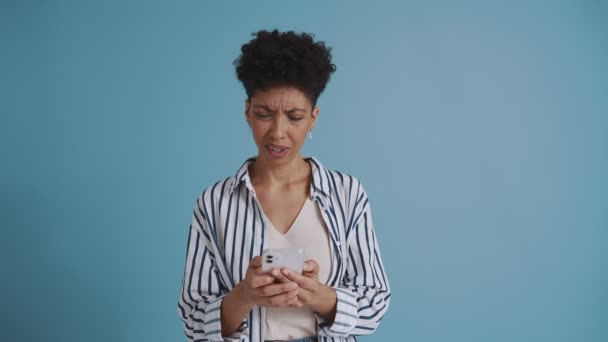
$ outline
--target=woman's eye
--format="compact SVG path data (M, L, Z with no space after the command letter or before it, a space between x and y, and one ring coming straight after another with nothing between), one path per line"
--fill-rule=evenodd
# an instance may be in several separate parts
M256 117L263 119L266 119L270 117L272 115L260 113L255 113Z

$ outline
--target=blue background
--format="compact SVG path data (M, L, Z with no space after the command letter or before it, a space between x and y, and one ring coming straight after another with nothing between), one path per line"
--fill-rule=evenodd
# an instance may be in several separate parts
M337 70L320 99L320 120L303 154L316 156L328 167L359 176L370 195L376 229L393 292L391 308L376 333L361 340L448 341L608 341L608 5L602 1L406 2L220 1L11 1L0 1L0 126L1 318L0 341L185 341L177 313L187 236L195 199L206 186L235 172L245 158L257 153L243 116L245 93L235 77L232 61L253 32L265 27L311 32L332 47Z

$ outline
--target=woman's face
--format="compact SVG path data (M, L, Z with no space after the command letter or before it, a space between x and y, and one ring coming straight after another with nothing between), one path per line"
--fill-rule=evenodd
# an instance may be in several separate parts
M245 113L247 121L252 129L254 139L258 149L258 159L274 164L286 164L300 156L300 150L306 139L308 132L314 127L319 111L318 106L313 109L311 103L304 93L294 87L282 86L262 91L257 91L249 100L245 100Z

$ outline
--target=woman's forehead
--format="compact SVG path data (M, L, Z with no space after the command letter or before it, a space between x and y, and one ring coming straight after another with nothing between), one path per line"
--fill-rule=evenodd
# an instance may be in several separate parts
M251 99L252 105L255 107L262 107L268 110L291 110L293 109L310 110L311 106L310 101L304 93L293 87L277 87L269 89L257 91Z

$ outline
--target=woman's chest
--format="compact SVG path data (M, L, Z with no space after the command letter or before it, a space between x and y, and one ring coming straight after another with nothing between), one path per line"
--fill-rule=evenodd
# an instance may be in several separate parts
M257 199L265 218L272 226L275 229L282 234L286 234L298 217L302 210L307 199L307 195L304 189L296 189L298 190L286 192L273 192L261 190L256 192Z
M218 249L213 252L219 253L220 268L224 269L219 273L233 279L230 283L235 284L244 278L249 261L254 257L261 254L265 248L269 248L270 229L276 229L270 225L276 225L280 228L292 227L306 203L309 209L314 208L325 225L330 241L330 253L332 260L331 283L335 284L335 277L340 278L343 271L342 266L344 242L345 215L341 213L339 206L335 206L329 199L323 199L314 194L307 202L306 194L301 197L297 196L284 196L279 198L255 191L246 192L243 188L241 193L237 191L231 201L219 203L219 207L215 205L216 215L212 215L212 239L216 242ZM229 289L230 284L226 283Z

